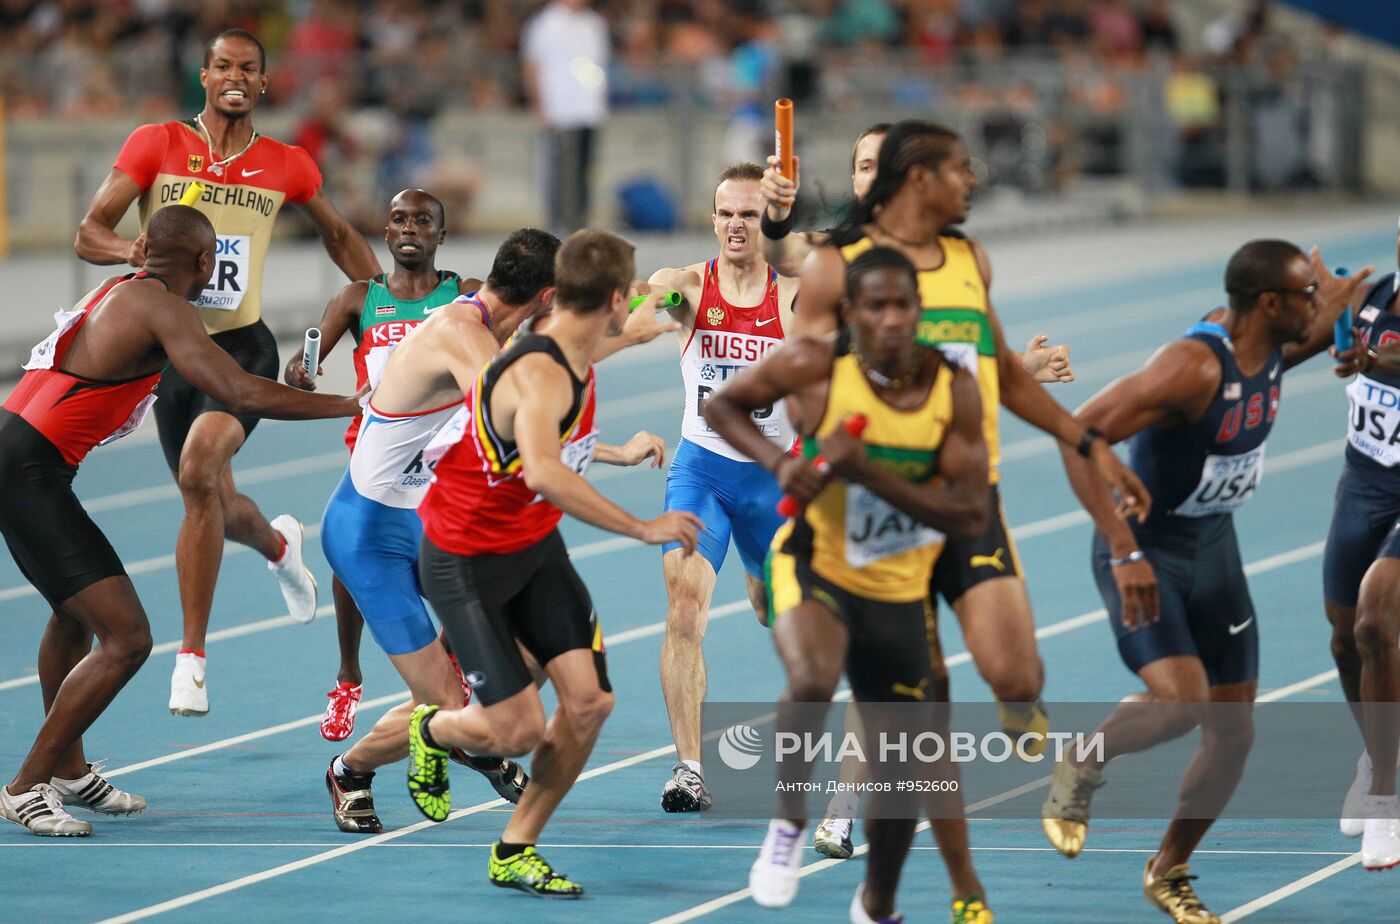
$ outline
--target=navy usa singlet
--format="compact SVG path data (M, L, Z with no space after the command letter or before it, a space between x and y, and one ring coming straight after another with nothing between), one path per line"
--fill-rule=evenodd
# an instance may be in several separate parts
M1147 524L1129 523L1158 578L1161 617L1158 622L1129 631L1122 619L1122 602L1113 576L1108 545L1096 531L1092 551L1093 570L1125 663L1136 673L1151 662L1173 655L1200 658L1212 685L1239 683L1257 678L1258 638L1255 611L1247 589L1232 513L1252 497L1261 481L1266 442L1279 408L1284 357L1276 349L1256 374L1247 377L1238 367L1228 332L1218 324L1202 321L1183 335L1208 347L1221 365L1221 383L1203 416L1186 427L1149 427L1130 440L1130 465L1151 492L1155 502Z

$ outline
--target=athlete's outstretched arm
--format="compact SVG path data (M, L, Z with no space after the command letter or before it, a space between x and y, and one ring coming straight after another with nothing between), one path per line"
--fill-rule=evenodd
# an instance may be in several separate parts
M650 467L659 469L664 465L666 452L665 440L646 431L639 431L626 443L619 446L599 443L596 448L595 461L618 466L636 466L650 457Z
M160 345L177 371L196 389L209 395L236 414L251 414L276 419L314 419L356 416L361 411L357 399L351 396L321 395L288 387L244 371L232 356L217 346L205 331L199 316L184 299L172 295L150 301L148 310L142 312L152 336Z
M598 363L624 349L649 342L662 334L679 330L681 325L671 316L669 309L657 311L656 300L667 290L637 281L633 283L632 294L646 295L647 299L637 308L632 310L622 330L618 335L606 336L600 341L593 358L593 363Z
M351 281L367 280L380 273L382 269L376 256L365 238L340 214L321 187L303 206L321 237L326 250L333 261Z
M346 331L350 329L364 302L368 287L368 282L358 281L345 286L328 302L318 326L321 335L320 360L325 361ZM290 358L284 369L284 380L288 385L305 390L315 391L315 382L307 376L303 363L304 349ZM317 375L321 374L321 368L318 364Z
M493 419L508 418L513 426L513 438L519 450L522 476L527 487L566 513L589 524L652 544L678 541L688 553L693 552L702 522L692 514L673 510L649 521L642 521L599 494L588 481L564 464L560 456L559 421L567 414L572 403L572 385L565 370L552 359L542 354L529 354L514 362L502 375L491 395Z
M740 372L737 376L705 401L703 414L708 424L734 448L775 474L782 489L800 503L806 503L818 494L827 480L808 460L789 454L766 438L754 422L752 414L759 409L768 408L792 395L797 397L798 407L792 409L793 422L799 433L811 433L820 422L834 354L834 338L801 337L789 339L753 366Z
M864 486L896 508L925 524L953 536L973 537L985 532L990 514L987 452L983 434L981 402L976 383L969 371L958 369L953 382L953 416L938 455L939 467L937 483L915 484L871 463L861 440L839 427L820 441L822 452L833 473Z
M794 304L795 320L790 336L805 334L818 336L830 333L838 328L841 302L845 294L846 276L846 263L834 247L822 247L810 252L803 265L800 278L800 291Z
M1345 308L1355 302L1365 291L1363 284L1374 271L1374 266L1367 266L1355 275L1338 277L1329 270L1320 255L1319 249L1315 246L1310 250L1309 258L1318 287L1315 298L1316 314L1307 339L1302 343L1285 345L1282 349L1284 368L1288 369L1327 349L1333 343L1335 322Z
M1204 412L1221 381L1220 365L1210 350L1195 341L1179 340L1162 347L1140 371L1111 383L1077 411L1075 419L1104 433L1104 445L1121 442L1149 426L1196 421ZM1061 444L1061 455L1072 488L1108 544L1112 559L1124 559L1139 549L1136 538L1122 516L1107 485L1093 469L1091 461L1079 455L1075 449ZM1156 621L1159 612L1155 574L1146 559L1117 566L1112 570L1124 603L1123 619L1129 627Z
M145 263L145 234L140 235L135 241L126 239L114 230L131 205L141 193L141 187L131 176L119 169L114 168L95 194L79 227L74 245L75 254L84 261L99 265L128 264L139 267Z

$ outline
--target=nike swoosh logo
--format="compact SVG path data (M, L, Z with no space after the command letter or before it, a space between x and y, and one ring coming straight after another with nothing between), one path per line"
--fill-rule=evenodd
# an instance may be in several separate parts
M761 320L754 323L756 327L762 327L779 319L775 316L776 317L769 318L765 320Z
M264 171L265 168L261 168L259 169L250 171L248 170L241 170L241 176L246 178L259 174Z
M1251 617L1242 624L1238 625L1231 624L1228 626L1228 630L1231 635L1236 635L1245 630L1253 621L1255 617Z
M202 689L204 688L206 682L204 678L196 678L192 680L196 687Z
M435 311L442 306L438 305L436 306L426 307L422 309L424 315L430 314Z

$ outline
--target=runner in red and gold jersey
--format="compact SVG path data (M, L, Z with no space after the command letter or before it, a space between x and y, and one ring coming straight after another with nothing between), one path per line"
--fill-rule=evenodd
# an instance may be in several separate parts
M251 114L267 85L265 53L257 38L240 28L221 32L207 45L201 79L206 91L206 107L190 121L143 125L131 134L81 224L74 249L82 259L99 264L144 263L147 235L131 241L114 232L118 222L138 198L143 230L156 209L179 201L195 180L206 188L194 206L212 221L218 238L213 275L196 302L208 333L247 372L275 380L279 366L275 339L261 319L262 272L278 211L287 201L305 207L332 258L351 280L373 277L381 269L367 243L336 210L321 187L320 173L305 151L262 136L253 129ZM183 715L204 715L209 708L204 675L204 643L225 537L260 551L276 574L291 615L306 623L316 615L316 583L301 557L302 526L287 514L268 522L252 500L237 491L229 464L258 421L256 415L236 414L174 371L163 378L155 413L168 466L177 477L186 509L175 556L184 614L184 637L172 679L171 712Z

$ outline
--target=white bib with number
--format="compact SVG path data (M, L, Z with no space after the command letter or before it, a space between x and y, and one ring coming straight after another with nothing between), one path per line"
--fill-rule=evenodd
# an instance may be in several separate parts
M1245 503L1254 493L1262 479L1265 445L1261 445L1254 450L1237 455L1208 455L1204 462L1199 483L1184 502L1172 511L1175 516L1200 517L1231 512Z
M1400 391L1363 376L1355 378L1347 387L1350 409L1348 428L1348 439L1351 446L1380 465L1391 468L1400 463Z
M229 311L237 310L250 284L250 253L252 246L252 238L245 235L217 235L214 273L195 304L195 307Z
M21 367L26 370L53 369L57 345L62 336L75 326L85 313L81 308L59 309L54 316L56 328L49 336L32 348L30 359Z
M860 568L910 550L943 542L946 537L941 532L925 525L893 507L881 498L861 485L848 482L846 486L845 535L846 562L853 568Z
M153 389L152 393L143 398L133 409L126 421L122 424L111 434L96 445L105 446L133 432L142 426L158 397Z

